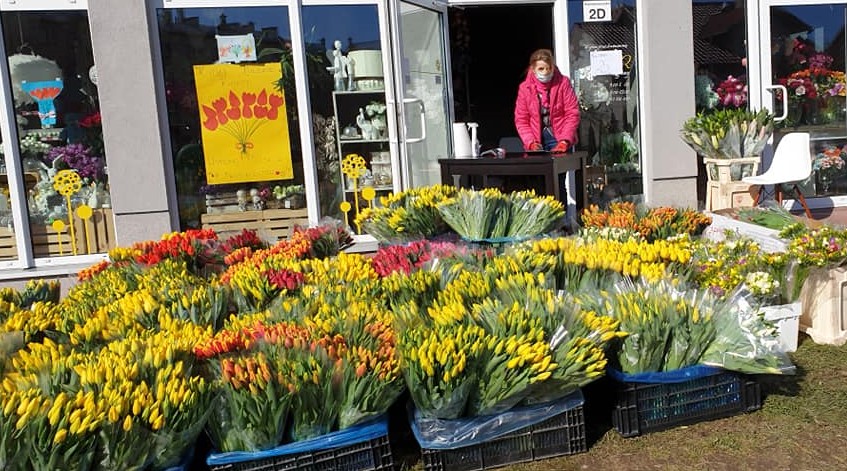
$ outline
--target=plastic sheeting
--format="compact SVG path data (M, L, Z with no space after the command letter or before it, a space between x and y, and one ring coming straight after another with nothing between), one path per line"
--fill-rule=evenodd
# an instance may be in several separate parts
M421 447L428 449L452 449L476 445L523 428L531 426L584 404L584 398L580 389L569 395L557 401L526 407L517 407L500 414L448 420L425 418L415 411L410 411L413 415L412 430Z
M387 416L383 415L373 421L361 425L338 431L310 439L283 445L267 450L252 452L233 452L210 454L207 459L207 464L211 466L223 465L258 460L314 451L345 447L381 437L388 434Z

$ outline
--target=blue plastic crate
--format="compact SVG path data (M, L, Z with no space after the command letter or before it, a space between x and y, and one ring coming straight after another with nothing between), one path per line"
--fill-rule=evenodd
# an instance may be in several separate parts
M610 371L610 376L617 381L616 402L612 418L613 425L623 437L631 437L652 432L757 410L761 408L761 389L759 384L748 375L719 369L699 366L667 373L652 373L654 379L667 382L646 382L624 381L629 376ZM685 370L694 373L686 376Z
M437 441L429 442L422 437L417 422L413 421L413 430L422 448L422 459L425 471L478 471L559 456L574 454L587 451L587 443L582 394L579 390L560 401L523 408L516 408L495 416L440 421L438 428L454 433L454 437L440 437ZM545 415L537 412L551 411Z

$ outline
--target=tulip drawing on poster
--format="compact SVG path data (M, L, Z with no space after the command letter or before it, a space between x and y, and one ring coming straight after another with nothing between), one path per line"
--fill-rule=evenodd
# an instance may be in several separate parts
M268 93L264 88L258 93L241 92L240 96L230 89L228 97L219 97L209 104L201 104L205 119L203 123L204 128L214 132L218 128L234 138L236 142L235 147L243 157L249 156L251 150L255 147L252 138L261 127L271 121L278 119L283 100L282 96L276 93Z
M219 184L276 180L293 178L293 173L286 110L283 95L273 87L280 78L281 71L279 63L250 65L219 64L195 66L195 77L207 180L208 184Z
M33 81L35 82L22 81L21 86L22 90L31 96L36 102L38 106L38 115L43 128L50 128L56 125L56 112L54 104L54 100L63 89L63 81L59 79L47 81Z

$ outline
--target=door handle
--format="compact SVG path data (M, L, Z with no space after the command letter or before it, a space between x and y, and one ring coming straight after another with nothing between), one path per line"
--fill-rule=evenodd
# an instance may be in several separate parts
M406 143L412 143L421 142L426 139L425 109L423 100L418 98L403 98L403 104L419 103L420 109L421 137L417 138L406 138ZM404 129L408 131L406 127L405 118L404 121ZM405 133L407 136L408 132Z
M786 87L782 85L778 84L774 84L763 87L767 90L780 90L782 94L782 103L783 101L782 114L778 117L774 117L773 121L778 122L782 121L786 119L788 114L788 92Z

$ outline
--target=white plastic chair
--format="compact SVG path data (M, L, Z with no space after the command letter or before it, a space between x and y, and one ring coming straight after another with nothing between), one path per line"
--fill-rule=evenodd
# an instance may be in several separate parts
M811 219L811 213L804 197L798 186L799 182L806 180L812 174L812 161L810 149L810 135L806 132L798 132L785 134L777 145L771 164L765 173L757 176L744 177L741 181L751 184L760 185L756 203L757 205L762 198L765 185L774 185L776 201L781 205L783 198L782 185L790 184L805 211L806 216Z

